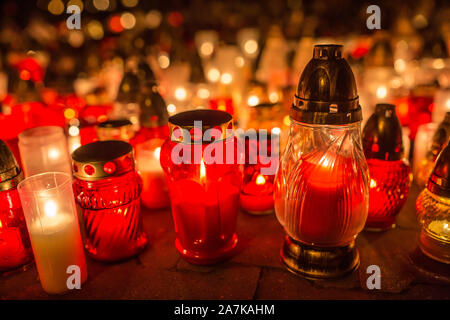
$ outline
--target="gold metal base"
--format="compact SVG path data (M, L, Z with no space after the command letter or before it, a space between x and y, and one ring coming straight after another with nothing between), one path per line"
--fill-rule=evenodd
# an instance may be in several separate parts
M287 236L281 251L281 260L289 271L307 278L320 279L327 279L340 277L355 270L359 265L359 253L355 246L354 242L344 247L315 247L303 244Z
M422 229L419 240L419 246L423 253L429 257L435 260L446 264L450 264L450 247L449 242L438 238L429 233Z

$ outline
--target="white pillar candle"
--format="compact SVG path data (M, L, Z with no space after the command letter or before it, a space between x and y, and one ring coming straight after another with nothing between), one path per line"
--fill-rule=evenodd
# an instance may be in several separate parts
M71 175L72 173L70 154L69 154L67 141L62 128L54 126L44 126L26 130L19 134L19 148L24 171L26 177L41 173L50 172L63 172Z
M77 280L67 279L72 275L79 276L79 285L87 279L87 270L72 188L72 178L66 173L44 173L27 178L19 184L18 189L24 213L42 287L47 293L56 294L66 292L69 288L68 283L76 284ZM74 267L79 269L73 273Z

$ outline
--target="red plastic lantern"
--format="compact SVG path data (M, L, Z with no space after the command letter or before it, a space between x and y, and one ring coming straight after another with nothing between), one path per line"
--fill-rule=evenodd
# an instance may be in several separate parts
M229 257L237 243L237 237L235 232L237 216L239 208L239 194L242 181L242 177L237 160L237 141L229 129L232 125L232 118L230 114L224 111L199 109L180 113L169 118L169 124L171 135L162 146L160 162L166 177L170 194L173 218L177 237L176 242L176 247L184 259L194 264L212 264ZM211 140L204 138L208 131L214 129L217 134ZM194 128L194 121L201 121L200 127Z
M97 141L78 148L72 155L75 180L74 189L76 200L82 214L86 233L85 242L86 250L94 259L104 261L117 261L131 257L142 251L148 242L146 234L143 230L142 225L140 197L142 189L142 180L135 169L132 145L122 141Z
M22 172L9 148L4 142L0 140L0 272L17 268L31 261L33 257L29 237L19 196L17 189L17 185L23 178Z
M272 141L272 135L269 133L263 137L259 134L254 138L245 139L245 149L246 153L244 169L244 175L243 186L240 197L240 205L243 210L252 214L269 214L274 212L274 204L273 195L275 171L278 163L278 151L271 149ZM273 165L273 172L270 174L265 174L261 172L261 168L268 169ZM276 160L276 164L272 164L272 160ZM272 155L272 151L277 153Z
M402 131L400 123L396 115L395 106L390 104L377 104L374 113L369 119L366 124L363 131L363 146L365 155L368 163L370 176L369 191L369 211L366 223L366 228L373 230L384 230L395 226L395 218L405 203L407 199L412 179L411 172L408 162L404 157L404 150L402 140Z

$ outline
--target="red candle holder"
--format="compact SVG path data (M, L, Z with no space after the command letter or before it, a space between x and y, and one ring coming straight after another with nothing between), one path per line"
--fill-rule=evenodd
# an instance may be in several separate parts
M402 129L399 120L396 115L395 106L390 104L377 104L375 108L375 112L368 120L363 131L363 146L365 155L368 163L370 176L369 191L369 208L368 217L366 223L366 229L377 231L381 231L395 227L395 218L405 203L407 199L412 179L410 167L407 161L404 157L404 149L402 141Z
M172 210L176 234L176 248L184 259L195 264L211 264L216 263L230 256L237 244L236 223L239 206L239 194L242 181L242 177L237 160L237 140L232 134L232 116L227 112L215 110L195 110L179 113L169 118L169 126L171 135L164 144L161 150L161 165L164 170L170 194ZM211 141L206 141L201 137L214 127L220 135ZM200 127L194 127L194 121L202 121ZM211 159L212 153L217 161L212 164ZM215 152L211 152L211 148L217 148ZM231 157L231 161L227 161L227 156Z
M23 180L23 174L8 146L0 139L0 272L8 271L24 265L30 262L33 258L29 237L17 188L18 183Z
M276 152L271 148L272 142L272 137L269 132L263 139L259 133L254 139L251 138L245 139L245 149L246 155L245 160L243 186L240 197L240 207L248 213L257 215L264 214L270 214L274 212L274 202L273 198L274 180L274 171L272 175L262 173L260 169L264 168L268 169L273 159L276 159L277 163L279 158L278 153L274 156L271 151ZM261 153L261 148L264 143L266 152ZM252 158L257 159L254 162Z
M109 115L112 110L112 106L107 104L105 105L88 105L79 111L80 129L80 141L81 145L85 145L93 142L98 141L97 133L96 129L96 125L107 120Z
M142 190L142 180L135 168L132 146L124 141L99 141L85 145L75 150L72 155L75 180L74 189L76 200L83 216L85 231L85 246L88 253L92 258L102 261L117 261L132 257L141 252L145 247L148 241L147 236L142 227L140 195Z

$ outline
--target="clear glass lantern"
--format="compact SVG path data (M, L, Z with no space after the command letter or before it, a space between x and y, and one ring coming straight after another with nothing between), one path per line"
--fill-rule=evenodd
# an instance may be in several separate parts
M291 120L290 133L286 149L281 157L275 183L274 195L276 215L287 235L281 255L283 262L290 271L312 278L328 278L337 277L352 271L359 265L359 256L354 243L356 237L364 227L368 212L368 168L362 148L360 123L362 119L354 77L349 65L342 57L342 45L316 45L313 58L302 73L290 115Z
M450 264L450 144L447 145L440 154L428 181L427 186L420 194L416 202L417 215L419 222L422 227L419 240L419 245L421 249L426 255L435 260L448 264Z

